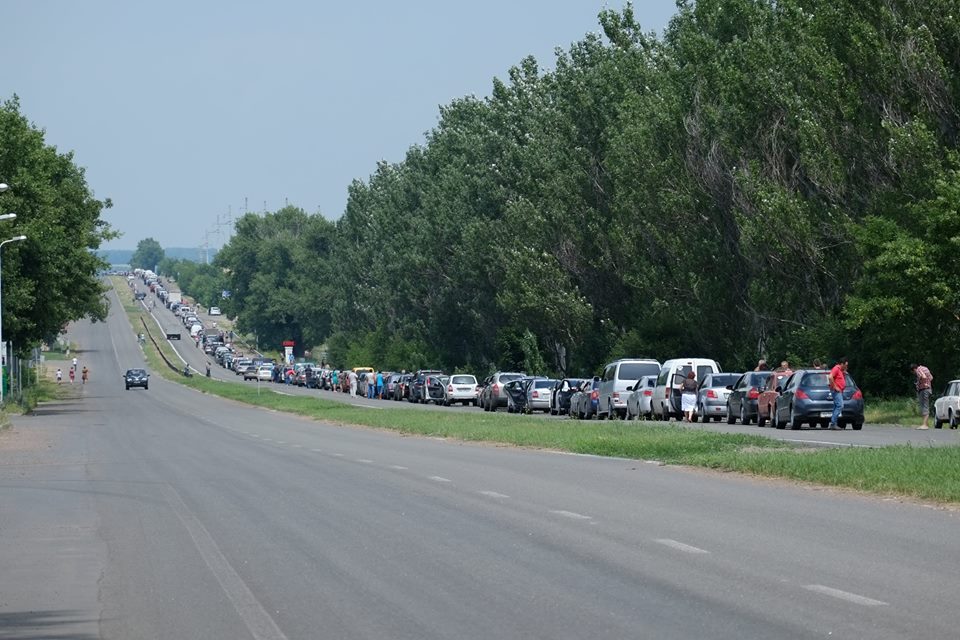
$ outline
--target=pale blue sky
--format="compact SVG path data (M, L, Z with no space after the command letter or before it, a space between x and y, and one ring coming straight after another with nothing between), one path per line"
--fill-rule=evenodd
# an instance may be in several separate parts
M197 246L231 208L236 217L247 196L250 210L277 209L288 201L336 220L343 213L349 182L371 175L378 160L397 161L437 123L439 106L465 95L488 96L492 82L530 53L546 68L553 67L553 52L598 29L596 16L603 7L622 8L624 0L488 0L484 2L410 0L406 2L244 1L0 0L0 99L19 94L24 114L47 131L47 141L63 151L73 150L98 198L111 197L115 205L104 217L124 235L105 248L134 248L140 239L152 236L164 246ZM675 0L635 1L637 18L648 30L661 30L675 12ZM211 247L221 244L223 237L210 236Z

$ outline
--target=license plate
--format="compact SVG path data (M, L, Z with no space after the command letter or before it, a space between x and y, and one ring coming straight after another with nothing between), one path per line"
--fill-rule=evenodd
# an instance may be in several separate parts
M832 412L826 411L824 412L820 412L820 417L823 418L832 418Z
M469 387L457 387L457 391L470 391L473 390Z

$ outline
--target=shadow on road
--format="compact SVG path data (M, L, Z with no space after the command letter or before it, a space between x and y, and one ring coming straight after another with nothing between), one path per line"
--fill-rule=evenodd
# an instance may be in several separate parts
M0 612L0 640L53 640L58 639L85 640L94 640L98 635L77 632L77 625L85 626L91 624L98 625L98 619L81 617L80 612L72 610L49 610L47 611L8 612Z

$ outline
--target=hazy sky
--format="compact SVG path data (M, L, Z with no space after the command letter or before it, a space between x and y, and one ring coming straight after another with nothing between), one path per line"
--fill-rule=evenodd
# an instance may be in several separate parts
M427 0L347 2L273 1L0 0L0 99L19 94L23 114L47 132L47 141L62 151L73 150L97 198L112 197L115 206L104 217L124 235L105 248L134 248L140 239L154 236L164 247L201 245L208 231L211 246L220 246L226 236L216 236L217 221L240 213L246 196L251 211L274 210L289 202L336 220L342 214L350 181L369 177L379 160L395 162L437 122L439 106L465 95L488 96L493 77L502 77L526 55L534 55L544 68L553 68L553 52L598 29L596 16L604 7L621 8L625 0L487 0L483 2ZM661 31L675 11L675 0L637 0L634 10L644 28Z

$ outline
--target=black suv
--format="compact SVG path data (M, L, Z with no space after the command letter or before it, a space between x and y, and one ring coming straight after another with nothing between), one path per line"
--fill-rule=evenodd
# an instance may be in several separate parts
M148 382L149 374L143 369L128 369L124 375L126 391L133 387L141 387L148 390Z

